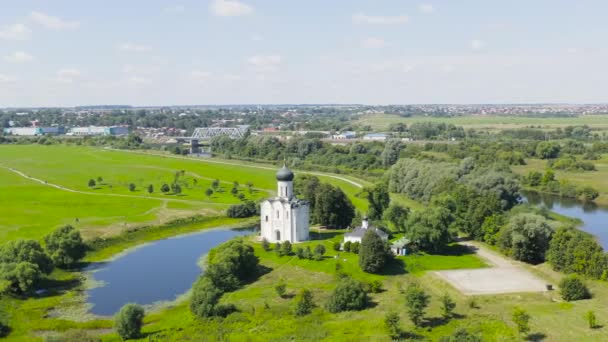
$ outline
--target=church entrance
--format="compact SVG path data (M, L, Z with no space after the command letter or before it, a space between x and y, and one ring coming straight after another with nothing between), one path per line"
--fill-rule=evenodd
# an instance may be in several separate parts
M276 230L275 233L276 237L276 241L281 241L280 232L281 231Z

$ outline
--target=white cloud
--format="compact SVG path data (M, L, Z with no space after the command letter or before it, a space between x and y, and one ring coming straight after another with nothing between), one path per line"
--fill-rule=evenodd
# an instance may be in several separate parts
M429 4L420 4L418 7L418 8L421 13L427 13L425 14L433 13L434 11L434 9L433 5Z
M6 56L5 55L4 59L9 62L14 63L22 63L29 62L34 60L33 56L25 52L22 51L18 51L14 53Z
M371 38L366 38L361 41L360 43L361 47L369 49L376 49L384 47L386 44L385 40L380 38L370 37Z
M227 17L232 16L242 16L249 15L253 13L253 8L245 3L235 0L213 0L210 7L213 14L217 16Z
M151 83L151 80L148 78L143 77L139 76L133 76L126 79L127 82L132 85L146 85Z
M473 50L477 50L481 49L484 45L484 44L481 40L475 39L470 41L470 46Z
M282 56L278 55L255 55L257 56L252 56L248 58L249 65L253 67L255 71L262 72L273 72L278 70L283 61Z
M264 39L264 37L258 34L252 34L250 38L253 41L263 41Z
M82 74L79 69L71 68L65 68L58 70L56 73L56 80L60 82L67 83L72 83L78 79Z
M137 65L127 64L122 67L122 72L128 74L152 74L158 72L160 68L158 66L148 65Z
M76 21L67 21L55 16L52 16L42 12L33 11L30 15L30 19L36 23L46 28L54 30L65 30L76 29L80 27L80 23Z
M13 83L17 81L17 78L13 76L6 75L0 74L0 84L2 84Z
M405 15L393 16L372 16L361 13L358 13L352 16L353 22L359 24L404 24L409 21L409 17Z
M179 14L185 12L186 8L182 5L175 5L173 6L166 7L162 10L166 13L175 14Z
M28 27L22 24L13 24L15 25L5 26L0 29L0 39L9 40L25 40L29 38L31 31Z
M130 43L123 43L118 46L119 51L130 52L138 52L138 53L150 51L152 49L148 46Z

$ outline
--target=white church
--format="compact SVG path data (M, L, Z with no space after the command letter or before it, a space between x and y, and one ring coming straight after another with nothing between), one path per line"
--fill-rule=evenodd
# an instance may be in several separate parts
M278 196L268 199L261 204L261 238L274 243L288 241L291 243L295 243L309 240L309 205L308 201L296 199L293 190L293 185L294 173L284 165L277 173L276 177L278 185Z

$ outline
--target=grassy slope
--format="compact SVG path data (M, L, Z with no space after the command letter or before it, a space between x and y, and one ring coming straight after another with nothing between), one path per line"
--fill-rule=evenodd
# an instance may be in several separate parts
M588 185L591 186L600 192L600 196L595 202L599 204L608 204L608 155L604 155L602 159L597 161L591 161L596 165L597 171L587 172L572 172L555 170L557 180L567 180L578 186ZM519 166L512 166L513 171L521 175L526 175L531 171L538 171L542 173L546 168L547 163L545 160L535 159L527 159L526 161L527 165Z
M439 122L450 123L467 128L477 128L500 129L523 127L532 125L547 128L561 127L571 125L588 125L593 127L605 129L608 128L608 115L597 115L568 118L543 118L521 117L512 116L510 117L497 117L489 116L485 117L469 116L465 116L450 118L439 118L419 116L406 118L390 114L372 114L364 116L358 120L358 124L369 125L375 130L387 130L389 125L393 123L404 123L409 125L415 122Z
M192 160L99 149L87 147L23 145L2 145L0 149L0 164L6 167L12 167L30 176L72 189L98 195L72 193L49 187L21 177L0 167L0 207L5 208L4 215L0 215L0 240L14 239L19 237L38 238L61 224L72 224L81 228L86 236L113 235L128 227L145 222L158 224L172 218L200 213L214 214L223 210L231 203L239 203L238 199L228 193L234 180L242 184L251 181L257 190L250 194L243 185L240 190L249 198L258 199L266 197L275 192L274 166L261 167L253 165L240 165L234 161L226 161L234 164L222 164L206 160ZM189 188L184 188L182 196L164 195L158 192L162 184L172 182L175 172L184 169ZM323 180L339 186L349 195L359 210L366 210L365 200L355 197L360 188L342 180L321 176ZM223 193L215 193L211 199L206 198L204 191L215 178L222 180ZM96 189L88 189L88 179L102 177L105 183ZM156 191L151 197L142 189L149 184L153 184ZM126 186L132 182L137 185L138 191L130 192ZM110 195L138 196L142 198L114 196ZM192 183L197 178L197 184Z

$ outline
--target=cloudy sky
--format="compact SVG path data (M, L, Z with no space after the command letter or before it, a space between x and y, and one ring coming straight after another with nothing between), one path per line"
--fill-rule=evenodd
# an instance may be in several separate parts
M290 103L357 103L380 104L445 103L608 102L608 20L608 1L602 0L317 0L86 0L2 0L0 12L0 106L66 106L100 104L162 105L197 104Z

